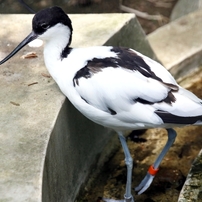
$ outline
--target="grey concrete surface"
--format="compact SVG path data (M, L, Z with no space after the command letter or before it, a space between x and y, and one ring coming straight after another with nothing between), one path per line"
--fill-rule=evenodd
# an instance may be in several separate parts
M157 57L166 68L177 78L186 76L200 67L202 63L202 28L201 30L202 24L202 9L200 9L176 20L158 29L152 33L148 35L148 39Z
M202 6L202 0L178 0L171 14L170 20L172 21L177 19L188 14L197 10L201 8Z
M62 94L52 78L49 77L43 61L42 47L38 48L31 48L27 46L6 63L0 67L0 83L1 87L0 96L0 193L0 202L37 202L41 201L46 202L72 202L86 181L90 174L99 169L117 146L117 137L114 133L106 129L91 122L81 115ZM139 51L147 53L150 57L154 55L145 38L145 36L135 18L134 15L129 14L89 15L70 15L74 27L73 42L72 46L76 47L81 46L100 45L105 44L135 47L135 44L140 44ZM31 30L31 23L32 15L0 15L1 22L0 43L0 59L6 56ZM23 59L20 57L30 51L36 52L38 58ZM132 36L136 31L139 35Z

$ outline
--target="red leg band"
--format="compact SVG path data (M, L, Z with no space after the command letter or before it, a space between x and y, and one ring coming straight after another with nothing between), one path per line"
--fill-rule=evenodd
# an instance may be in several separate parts
M148 173L153 176L155 176L159 169L158 168L156 169L152 166L154 165L151 165L148 170Z

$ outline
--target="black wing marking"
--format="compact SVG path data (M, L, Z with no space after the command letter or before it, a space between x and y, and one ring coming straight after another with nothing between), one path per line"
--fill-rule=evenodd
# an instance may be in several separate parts
M173 94L171 93L174 91L178 91L179 87L176 85L162 81L162 79L157 76L156 75L147 64L142 57L138 55L133 51L131 49L118 47L112 47L111 51L116 53L117 57L98 58L94 58L90 60L87 61L87 64L76 73L73 79L73 84L74 86L79 85L79 80L80 78L84 78L88 79L92 77L93 75L98 73L102 71L104 69L109 67L118 68L124 68L133 71L138 71L143 75L148 78L151 78L156 80L167 86L170 90L168 93L167 97L164 99L159 101L159 103L161 102L165 102L169 104L171 104L176 100ZM141 98L136 98L138 99L134 99L134 102L139 102L143 104L155 104Z
M202 116L186 117L178 116L170 113L166 111L160 110L155 111L155 113L162 119L164 123L171 124L194 124L199 121L202 121Z
M116 52L119 58L118 57L119 66L120 66L127 69L135 71L139 71L140 73L146 77L151 78L157 80L161 82L165 85L167 86L174 91L178 91L179 89L179 87L173 84L169 83L163 82L163 80L157 76L156 75L147 64L142 57L138 55L133 51L132 50L127 48L113 47L112 51Z
M171 91L169 92L168 93L168 94L166 98L157 102L151 102L141 98L137 98L132 101L136 102L140 102L139 103L152 105L156 103L159 103L164 102L171 105L173 101L174 103L176 100L176 99Z
M161 82L177 91L178 87L175 85L168 83L163 82L162 79L155 75L155 74L143 59L143 58L131 50L127 48L117 47L112 47L111 51L116 53L118 57L117 58L113 57L101 58L94 58L90 60L88 60L86 65L75 74L74 81L77 80L82 77L87 78L89 78L95 74L102 71L102 69L110 67L114 67L115 68L120 67L134 71L138 71L143 75L148 78L152 78Z

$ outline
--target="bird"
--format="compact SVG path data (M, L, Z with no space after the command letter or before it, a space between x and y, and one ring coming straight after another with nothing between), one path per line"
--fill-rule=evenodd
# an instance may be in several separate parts
M45 64L50 74L57 84L62 92L77 109L85 116L92 121L105 127L112 129L117 133L121 143L125 157L125 162L127 170L127 175L125 192L123 199L117 200L103 198L104 201L109 202L115 201L124 202L134 202L135 200L132 194L132 176L133 160L129 151L124 133L127 130L134 130L154 128L164 128L167 130L168 138L166 145L155 161L149 168L145 177L135 189L140 194L144 192L150 186L162 160L174 142L177 134L173 128L176 126L193 125L202 125L202 100L191 92L179 86L173 77L161 64L138 52L130 48L109 46L97 46L81 48L74 48L70 46L73 33L73 29L71 20L65 12L58 5L38 11L34 16L32 20L32 31L10 54L0 61L0 65L7 61L21 49L30 42L38 38L45 42L44 49L44 58Z

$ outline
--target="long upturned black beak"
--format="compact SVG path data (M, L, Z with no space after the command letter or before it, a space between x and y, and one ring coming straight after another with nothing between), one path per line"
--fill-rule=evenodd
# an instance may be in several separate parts
M37 38L39 36L32 31L17 47L7 56L2 60L0 61L0 65L4 63L8 60L20 50L26 45L30 42Z

